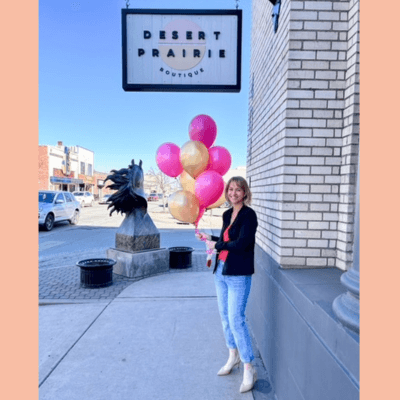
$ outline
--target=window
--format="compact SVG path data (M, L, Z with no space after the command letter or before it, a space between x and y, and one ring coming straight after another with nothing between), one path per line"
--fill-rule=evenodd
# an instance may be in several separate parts
M84 175L85 175L85 164L86 163L82 162L80 164L80 173Z
M64 201L64 197L62 193L59 193L56 198L56 202L60 200Z
M87 175L92 176L92 164L88 164L88 170Z
M67 202L72 202L72 198L70 194L71 193L66 193L64 194Z
M39 202L52 203L54 199L55 195L54 193L39 192Z

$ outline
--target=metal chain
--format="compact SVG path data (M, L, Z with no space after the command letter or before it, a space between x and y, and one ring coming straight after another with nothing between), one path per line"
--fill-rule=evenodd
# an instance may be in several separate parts
M129 0L126 0L126 8L129 8L129 4L130 6Z
M236 0L236 9L238 9L239 0Z

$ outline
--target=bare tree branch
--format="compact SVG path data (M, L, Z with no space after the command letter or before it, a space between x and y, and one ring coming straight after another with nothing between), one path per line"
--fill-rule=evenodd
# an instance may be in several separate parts
M176 184L172 178L166 175L157 167L156 171L152 168L149 169L148 174L153 177L157 186L157 187L163 195L163 210L165 213L165 201L166 193L170 191L171 191L172 187L177 185Z

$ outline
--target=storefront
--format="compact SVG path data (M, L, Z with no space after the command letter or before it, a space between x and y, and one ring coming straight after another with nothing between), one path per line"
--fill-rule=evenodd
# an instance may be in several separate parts
M78 177L81 182L77 190L80 191L87 191L91 193L94 193L93 189L94 187L94 178L93 176L83 175L84 174L79 174Z
M115 190L110 189L108 185L112 183L111 181L106 182L106 179L109 174L109 173L95 171L94 174L94 178L95 182L93 187L94 191L93 193L96 200L100 199L105 195L110 194L114 194Z
M97 197L100 198L103 196L104 180L105 179L97 179L97 193L98 191Z
M246 311L247 317L276 398L282 399L333 400L358 400L360 392L359 370L359 273L358 249L353 252L358 225L355 215L359 190L357 186L360 131L359 120L359 29L360 1L281 1L273 12L272 1L252 0L252 47L250 65L249 121L246 177L252 192L252 206L258 217L255 252L255 274ZM274 12L275 18L265 18ZM280 10L279 21L276 14Z
M60 177L51 176L50 178L50 182L53 187L53 190L69 191L70 192L78 191L81 184L83 184L83 180L79 179Z

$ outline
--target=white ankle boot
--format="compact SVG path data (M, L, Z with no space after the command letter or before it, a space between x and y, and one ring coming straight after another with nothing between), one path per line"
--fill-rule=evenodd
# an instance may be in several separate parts
M244 372L243 381L240 387L240 392L243 393L249 391L253 388L255 383L257 379L257 373L254 367L250 364L250 369L244 368Z
M230 355L228 360L226 364L218 371L217 375L222 376L224 376L230 374L232 370L235 366L239 366L241 360L238 351L234 352L230 350Z

